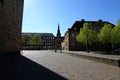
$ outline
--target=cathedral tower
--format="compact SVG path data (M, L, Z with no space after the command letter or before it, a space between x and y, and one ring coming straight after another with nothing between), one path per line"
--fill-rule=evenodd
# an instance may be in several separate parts
M59 23L58 22L58 26L56 39L56 47L57 49L61 49L61 36Z
M58 28L57 33L57 37L61 37L60 29L59 24L58 22Z

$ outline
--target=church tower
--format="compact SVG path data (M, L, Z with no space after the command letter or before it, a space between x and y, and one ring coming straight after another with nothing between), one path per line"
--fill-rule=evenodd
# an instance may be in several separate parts
M58 22L58 28L57 33L57 37L61 37L60 29L59 24Z
M58 22L58 26L56 38L56 47L57 49L61 49L61 36L59 23Z

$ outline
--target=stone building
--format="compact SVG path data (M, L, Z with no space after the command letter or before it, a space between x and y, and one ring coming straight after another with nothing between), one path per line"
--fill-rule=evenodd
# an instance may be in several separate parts
M54 49L55 42L54 41L54 35L51 33L41 33L43 44L43 49Z
M54 49L55 43L55 39L54 41L55 38L53 34L51 33L22 33L22 35L34 36L38 35L39 37L40 35L43 43L43 45L38 46L42 48L40 49ZM26 48L27 46L29 50L30 45L29 48L27 44ZM35 46L34 45L34 47L35 47Z
M60 27L58 23L58 27L56 36L55 36L51 33L24 33L26 32L22 33L22 35L26 35L31 36L40 35L42 38L43 46L42 44L41 49L61 49L61 42L62 42L64 38L65 37L61 36L60 29ZM23 44L22 47L24 46L25 47ZM28 46L29 45L25 46L28 47Z
M68 29L68 31L66 31L63 42L62 43L62 48L66 50L85 50L86 48L84 45L78 42L77 43L76 37L77 33L78 35L80 31L80 28L82 28L84 23L87 22L87 23L91 23L92 29L96 31L97 32L99 32L104 25L105 23L110 24L114 26L116 26L111 23L106 21L99 20L97 21L85 21L83 18L81 21L77 21L73 24L71 28Z
M22 28L22 22L23 10L23 6L24 0L0 0L0 54L9 53L14 53L19 52L20 48L21 30Z

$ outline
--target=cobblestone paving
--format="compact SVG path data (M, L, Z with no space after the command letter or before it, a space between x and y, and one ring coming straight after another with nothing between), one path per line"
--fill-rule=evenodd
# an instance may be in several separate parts
M69 80L120 80L120 68L118 67L105 64L97 62L96 62L89 60L81 58L74 57L60 53L56 53L49 51L23 51L23 52L22 56L23 55L28 58L47 68L63 76Z

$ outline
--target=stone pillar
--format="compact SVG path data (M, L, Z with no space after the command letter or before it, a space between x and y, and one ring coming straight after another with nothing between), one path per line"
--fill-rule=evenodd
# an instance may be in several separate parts
M22 23L23 10L23 6L24 0L0 0L0 56L1 54L10 53L16 53L17 51L17 54L20 50L20 41L21 37Z

